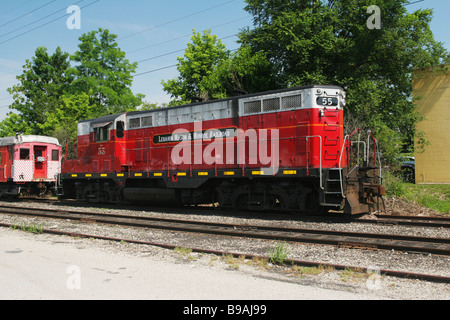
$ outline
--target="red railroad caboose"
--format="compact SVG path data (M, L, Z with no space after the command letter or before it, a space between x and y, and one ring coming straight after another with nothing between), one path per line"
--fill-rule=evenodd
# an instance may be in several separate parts
M29 135L27 136L17 135L13 137L0 138L0 197L16 197L23 193L33 195L42 195L50 191L55 191L55 184L57 176L60 173L62 149L57 139L50 137Z
M176 202L186 205L218 202L225 207L233 207L259 209L276 209L313 212L319 212L345 207L345 211L352 214L367 212L377 209L382 192L374 167L352 167L351 162L352 141L344 133L343 108L345 104L345 91L339 86L307 86L191 104L177 107L106 116L98 119L83 121L78 124L78 138L77 159L64 161L62 169L63 185L59 192L60 198L73 198L98 201L160 201Z

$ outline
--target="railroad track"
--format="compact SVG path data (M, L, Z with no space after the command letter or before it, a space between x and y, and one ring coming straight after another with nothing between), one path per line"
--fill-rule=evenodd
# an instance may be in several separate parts
M263 235L265 239L279 239L288 240L288 235L278 234L281 232L290 233L290 236L301 229L291 229L263 227L265 226L235 225L203 222L171 219L161 219L155 218L93 213L88 213L73 211L67 211L47 209L38 209L21 208L6 206L0 206L0 214L15 214L19 215L43 217L55 219L69 219L90 222L94 222L112 224L110 223L131 226L142 226L142 220L146 227L184 231L188 231L182 226L176 226L171 223L184 223L194 227L190 232L199 232L200 227L199 224L208 225L215 228L217 231L209 231L203 230L203 232L208 233L231 235L250 237L260 237L255 234L258 228L264 229L276 234L275 237L271 237L267 234ZM42 232L55 235L63 235L82 238L94 238L103 240L132 243L146 245L156 246L173 250L176 246L168 244L102 236L63 231L43 229ZM422 274L411 272L382 269L378 270L381 275L443 283L450 283L450 277L436 275ZM289 259L284 262L290 265L294 265L314 267L326 266L338 270L354 270L360 272L369 272L368 268L343 265ZM249 259L257 257L267 259L268 257L249 254L237 253L226 251L204 249L202 248L190 248L194 252L199 252L220 255L231 255L236 257L240 257L244 256ZM331 242L325 238L330 235L318 234L322 237L321 242ZM0 227L14 227L13 225L0 223ZM253 231L253 234L242 234L241 231ZM349 243L340 242L338 245L349 246ZM447 248L448 255L448 239L443 243ZM432 245L434 240L431 238L427 238ZM159 224L151 224L151 222L159 222ZM407 241L403 239L397 241Z
M91 239L98 239L108 241L113 241L122 243L124 241L128 243L153 246L169 249L175 249L177 246L169 244L119 238L100 236L96 235L43 229L42 232L44 233L61 236L66 236ZM385 269L378 270L379 275L396 277L401 278L414 279L439 283L450 283L450 277L410 272ZM305 261L293 259L286 259L284 263L287 265L292 265L312 267L325 267L337 270L351 270L357 272L364 272L368 273L374 270L369 270L369 268L351 266L347 265L334 264L318 262ZM237 258L244 257L248 259L269 259L269 257L244 253L240 253L218 250L212 250L201 248L186 248L192 250L192 252L204 253L218 255L222 255L232 256ZM0 227L14 227L13 225L0 223Z
M0 206L0 213L50 218L54 219L75 220L91 223L97 223L119 225L133 227L157 229L196 233L263 239L337 246L345 248L350 248L376 250L391 250L427 254L450 256L450 238L436 238L388 234L361 233L340 231L276 227L245 224L245 225L163 218L143 217L101 213L90 213L74 211L67 211L48 209L35 209Z
M338 222L375 224L384 225L416 226L421 227L450 228L450 217L413 216L405 215L398 215L376 214L371 216L376 219L353 217L346 217L339 214L336 216L329 215L321 217L307 216L297 216L302 221L321 222L325 220L330 220ZM56 200L47 198L20 198L21 201L26 202L47 203L54 204ZM79 202L68 200L64 202L81 204ZM201 207L202 210L211 210L211 208ZM187 210L192 209L192 207L183 207ZM198 210L199 208L195 206L194 210ZM214 208L214 210L220 210L220 208ZM267 216L271 216L269 212ZM292 213L288 216L292 217Z
M377 219L369 219L359 218L354 220L354 222L363 223L367 223L389 225L397 225L414 226L429 227L446 228L450 228L450 218L444 217L418 216L389 215L377 214L373 216Z

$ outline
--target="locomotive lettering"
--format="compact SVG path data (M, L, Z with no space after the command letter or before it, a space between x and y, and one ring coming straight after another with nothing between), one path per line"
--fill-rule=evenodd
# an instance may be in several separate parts
M273 129L272 130L262 129L257 131L253 129L244 130L235 128L217 129L202 130L202 123L197 122L193 125L197 130L193 132L186 132L182 129L178 130L171 135L175 141L180 141L173 149L171 155L172 162L177 165L184 164L205 164L209 165L216 164L236 164L241 165L250 164L254 165L258 163L268 166L271 170L267 171L272 174L278 172L279 154L279 129ZM211 142L208 144L196 143L195 140L205 142ZM248 156L246 156L246 150L248 150ZM228 141L227 138L234 138ZM237 148L237 154L234 153Z
M202 130L190 132L186 130L177 130L170 134L155 135L153 138L153 143L158 144L169 143L173 143L185 141L202 140L226 138L235 137L237 134L237 128L222 128L218 129L208 130L200 131ZM196 122L194 127L198 127L200 123L200 129L201 127L201 123Z

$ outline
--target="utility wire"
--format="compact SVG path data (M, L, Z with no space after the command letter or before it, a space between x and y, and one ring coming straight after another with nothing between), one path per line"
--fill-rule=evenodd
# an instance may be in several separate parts
M9 32L2 35L0 35L0 38L4 37L12 33L14 33L27 27L31 25L41 21L60 12L61 11L66 9L66 7L65 7L58 10L44 17L27 24L15 30ZM79 3L84 1L85 0L81 0L79 1L73 4L79 4Z
M134 74L133 77L141 76L147 74L152 73L166 69L172 68L178 66L178 64L173 64L175 65L172 65L155 69L140 73ZM230 50L230 52L235 52L239 50L240 49L232 49L234 50Z
M417 1L405 4L404 6L410 5L422 2L425 0L419 0Z
M156 56L148 58L138 61L136 62L140 63L152 60L163 57L171 55L177 53L185 51L187 49L182 49L178 50L170 52ZM233 35L221 38L219 39L225 39L233 37L238 35L239 34L235 34Z
M136 49L132 51L129 51L128 54L132 54L143 50L157 46L168 43L174 41L191 36L192 36L192 33L190 33L179 37L167 40L154 44ZM248 17L244 17L232 21L208 28L212 30L217 28L231 24L238 21L244 20L250 18Z
M149 28L132 34L120 38L117 40L121 40L129 38L145 32L147 32L175 22L191 17L210 10L223 6L232 2L237 1L235 0L231 0L209 8L190 14L173 20L164 23L160 25Z
M0 28L18 20L24 17L41 9L56 1L57 0L53 0L35 9L20 16L1 25L0 24Z
M66 17L67 15L68 14L64 14L64 15L45 23L27 31L8 39L1 42L0 41L0 45L10 41L18 38L19 37L29 33L40 28L45 26L58 20ZM83 9L92 5L102 0L97 0L93 2L80 8L81 9Z
M22 7L33 1L34 0L29 0L15 7L4 13L2 14L4 15L8 14L16 10L17 9Z

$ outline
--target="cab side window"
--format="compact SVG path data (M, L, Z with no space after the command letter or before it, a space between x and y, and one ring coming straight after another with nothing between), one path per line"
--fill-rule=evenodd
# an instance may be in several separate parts
M124 125L124 121L117 121L116 126L116 137L119 138L123 138L124 136L124 132L125 130Z
M97 142L101 142L108 141L108 132L109 134L108 126L104 126L106 127L95 128L94 130L95 140Z

